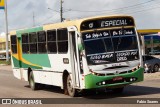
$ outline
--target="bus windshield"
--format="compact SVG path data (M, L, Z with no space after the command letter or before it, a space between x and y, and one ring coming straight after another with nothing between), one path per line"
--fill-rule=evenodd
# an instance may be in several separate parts
M88 64L92 65L95 64L111 63L125 61L129 61L138 59L138 47L137 38L135 32L136 31L132 28L128 29L124 29L124 33L123 34L122 29L110 30L101 31L85 33L82 34L85 48L86 53L87 57Z

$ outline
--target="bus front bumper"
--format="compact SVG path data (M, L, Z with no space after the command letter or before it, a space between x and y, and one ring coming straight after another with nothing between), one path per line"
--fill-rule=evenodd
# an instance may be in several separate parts
M144 77L143 72L144 74L144 69L142 68L137 69L136 71L129 73L115 75L109 76L99 76L91 74L86 75L85 78L85 89L103 88L112 88L125 87L123 86L131 84L133 83L143 81Z

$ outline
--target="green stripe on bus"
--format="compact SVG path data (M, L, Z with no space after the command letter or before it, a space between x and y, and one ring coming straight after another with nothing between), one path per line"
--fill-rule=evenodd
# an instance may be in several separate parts
M23 54L23 58L28 61L33 63L34 64L45 67L51 67L50 61L48 55L49 54Z
M20 68L19 60L18 60L14 57L12 55L12 59L13 61L14 67L16 67Z
M12 60L13 60L14 67L19 68L29 68L29 67L33 69L42 69L42 67L39 67L26 64L21 61L16 59L16 58L12 56Z

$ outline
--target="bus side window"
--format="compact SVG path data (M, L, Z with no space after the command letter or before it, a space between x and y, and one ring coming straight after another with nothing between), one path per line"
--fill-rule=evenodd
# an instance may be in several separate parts
M30 49L30 53L37 53L37 34L34 32L30 33L29 34L29 41Z
M56 30L48 30L47 33L47 45L48 53L57 53L57 43L56 42L57 38L56 34Z
M46 32L45 31L41 31L37 33L38 37L38 52L41 53L46 53L47 52L46 45Z
M58 29L57 32L57 36L58 48L58 52L61 53L67 53L68 51L68 31L65 27L64 29Z
M24 33L26 34L22 34L22 52L25 53L29 53L29 40L28 33Z
M11 35L11 49L13 54L17 54L17 39L16 35Z

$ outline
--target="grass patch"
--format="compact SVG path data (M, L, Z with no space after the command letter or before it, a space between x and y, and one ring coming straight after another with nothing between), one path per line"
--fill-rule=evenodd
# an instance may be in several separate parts
M8 61L4 60L0 60L0 64L11 65L11 61L10 60Z

